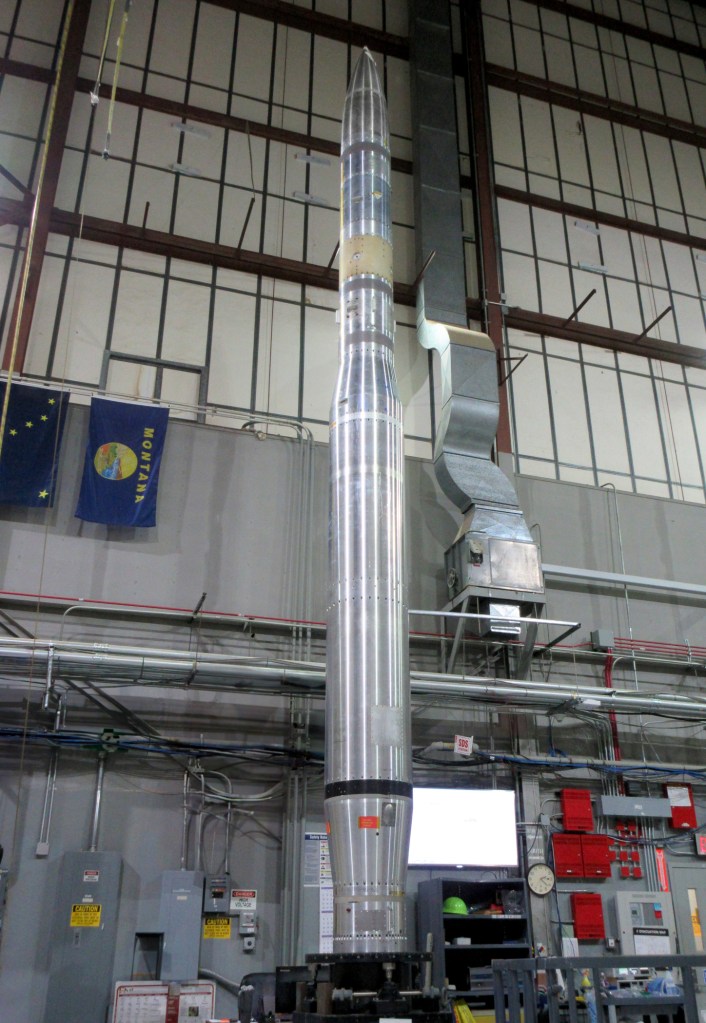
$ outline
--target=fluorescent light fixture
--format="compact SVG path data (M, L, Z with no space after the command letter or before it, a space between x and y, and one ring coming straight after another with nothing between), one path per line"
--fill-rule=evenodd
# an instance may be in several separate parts
M515 807L515 793L511 790L490 789L486 790L415 787L413 791L413 814L408 862L410 866L439 867L485 867L518 866L518 856Z
M596 264L592 264L580 261L578 264L578 269L589 272L600 274L608 274L608 268L605 266Z
M190 166L182 163L175 162L170 165L170 168L176 173L192 177L202 177L202 172L196 168Z
M594 235L600 235L600 228L593 224L592 223L580 220L574 220L574 226L578 228Z
M207 139L211 137L211 132L206 128L181 122L172 122L170 127L183 134L188 134L197 137Z
M311 154L300 153L298 152L294 154L294 158L303 162L316 165L330 166L331 160L327 157Z
M293 191L291 196L305 203L332 209L334 208L324 199L309 193L298 191Z

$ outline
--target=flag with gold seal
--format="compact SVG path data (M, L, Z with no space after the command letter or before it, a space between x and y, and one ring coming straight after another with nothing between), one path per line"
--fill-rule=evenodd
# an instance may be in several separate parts
M69 395L56 389L11 382L0 451L0 504L21 505L27 507L52 507L55 495L57 471L62 442ZM0 418L5 405L8 382L2 381L0 385Z
M76 516L84 520L112 525L151 527L156 526L157 494L160 468L168 424L168 408L126 403L95 397L91 404L88 441Z

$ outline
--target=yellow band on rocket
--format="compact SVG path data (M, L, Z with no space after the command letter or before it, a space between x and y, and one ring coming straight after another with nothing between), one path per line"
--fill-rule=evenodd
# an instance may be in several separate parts
M392 254L392 245L387 241L378 235L356 235L343 241L341 247L339 276L341 284L353 276L364 274L374 274L393 284Z

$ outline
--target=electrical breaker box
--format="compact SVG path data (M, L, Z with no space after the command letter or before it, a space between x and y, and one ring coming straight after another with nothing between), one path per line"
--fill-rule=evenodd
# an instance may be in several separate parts
M218 914L222 916L231 915L230 902L230 878L226 875L206 877L204 889L203 912Z
M556 876L561 878L570 877L580 877L584 876L582 845L582 835L554 834L552 840Z
M601 895L596 893L571 893L571 903L574 926L574 935L579 940L600 940L605 937L605 928Z
M611 865L613 857L610 846L610 838L606 835L581 835L581 846L584 876L596 878L606 878L611 876Z
M671 809L671 827L678 829L690 829L698 827L692 789L689 784L680 783L672 785L665 785L665 793L669 801Z
M48 946L50 950L49 979L44 1023L85 1023L88 1005L95 1019L103 1019L109 1005L117 931L117 919L123 860L117 852L68 852L63 855L57 884L51 893L54 915Z
M593 832L594 825L590 791L581 789L562 789L561 794L561 803L563 818L563 826L565 831Z
M162 880L158 930L163 934L159 980L187 981L196 979L198 975L202 915L204 892L204 875L201 871L171 870L162 872Z

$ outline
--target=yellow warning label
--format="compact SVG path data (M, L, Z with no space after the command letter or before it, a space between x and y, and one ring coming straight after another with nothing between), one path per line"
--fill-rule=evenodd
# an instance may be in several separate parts
M204 939L231 939L231 918L226 916L207 916L204 918L203 931L203 935Z
M73 904L71 912L70 927L99 927L101 920L101 904Z

